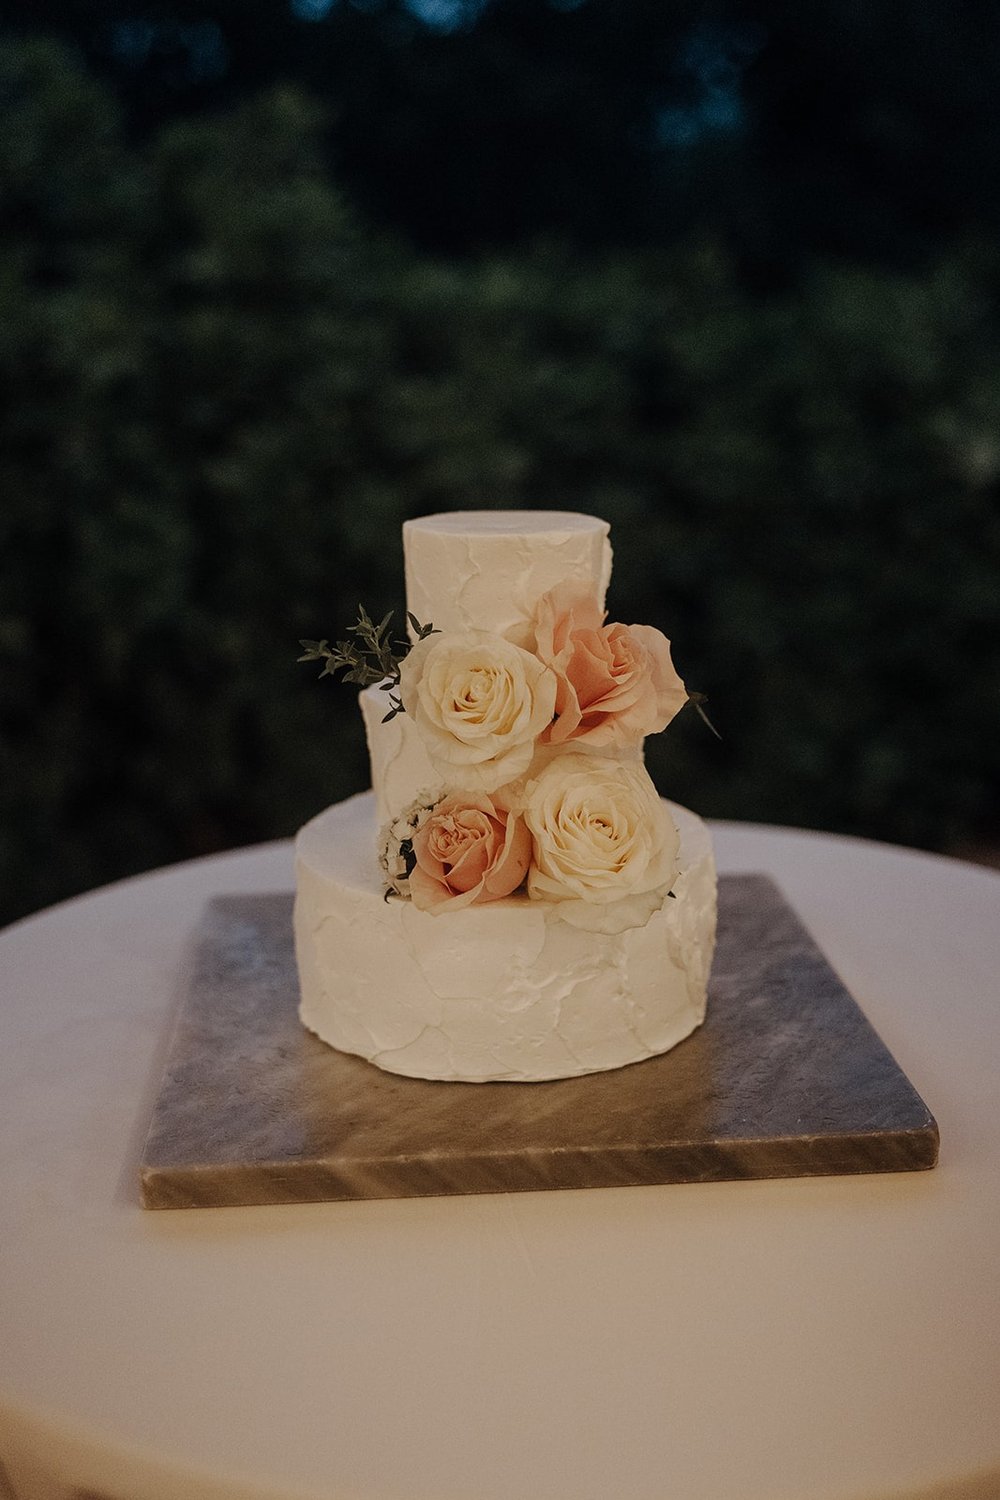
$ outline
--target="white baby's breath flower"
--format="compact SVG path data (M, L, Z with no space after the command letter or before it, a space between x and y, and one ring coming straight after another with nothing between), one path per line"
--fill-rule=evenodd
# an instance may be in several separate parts
M413 838L421 822L434 808L440 797L422 794L380 828L377 843L378 862L385 876L388 891L410 899L409 878L415 862L413 851Z

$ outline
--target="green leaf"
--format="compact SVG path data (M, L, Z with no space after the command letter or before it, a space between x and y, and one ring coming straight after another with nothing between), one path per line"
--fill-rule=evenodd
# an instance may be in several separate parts
M362 686L379 684L390 693L399 685L401 663L410 648L409 641L398 641L394 647L386 638L394 614L390 610L376 626L364 608L359 605L358 619L348 630L349 634L357 636L359 644L349 641L338 641L333 649L326 641L300 641L307 653L299 660L322 660L324 664L320 677L343 672L345 681ZM406 710L400 698L390 696L390 710L383 722ZM422 626L410 615L414 627L422 639L433 630L433 626Z
M693 706L700 717L715 737L721 741L722 737L709 718L703 706L708 700L706 695L698 692L693 692L688 695L688 702Z

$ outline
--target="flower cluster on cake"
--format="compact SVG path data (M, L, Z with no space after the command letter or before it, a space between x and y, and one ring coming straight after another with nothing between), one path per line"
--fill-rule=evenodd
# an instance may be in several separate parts
M642 760L644 738L665 728L689 699L664 636L652 627L607 622L604 606L611 556L606 522L572 513L487 511L430 516L403 526L410 642L397 646L386 639L390 621L354 627L364 645L307 643L306 656L363 683L385 674L360 694L371 756L373 791L329 809L301 830L296 843L296 939L303 1023L325 1041L395 1072L432 1079L538 1081L618 1067L664 1052L702 1022L715 927L715 871L707 829L694 815L660 799Z

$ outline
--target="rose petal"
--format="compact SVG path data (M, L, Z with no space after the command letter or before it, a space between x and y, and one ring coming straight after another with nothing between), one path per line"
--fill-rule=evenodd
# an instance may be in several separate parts
M463 893L482 883L491 869L497 851L498 841L494 835L476 839L468 844L461 852L459 857L450 867L447 872L447 882L450 888L457 893Z
M684 706L689 696L683 682L673 665L669 640L659 631L650 626L634 625L628 628L647 652L650 662L650 672L656 700L656 712L652 729L646 732L660 732Z
M504 847L494 865L484 879L485 899L499 899L512 893L521 885L530 865L532 845L531 835L522 817L512 814L507 819Z

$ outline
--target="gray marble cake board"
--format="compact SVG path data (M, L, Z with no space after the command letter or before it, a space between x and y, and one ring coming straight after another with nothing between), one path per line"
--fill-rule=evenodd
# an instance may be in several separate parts
M762 875L728 875L719 879L719 932L705 1024L664 1056L600 1074L536 1084L432 1082L399 1077L325 1045L300 1025L289 893L218 897L209 904L197 939L193 967L141 1162L142 1202L148 1208L233 1205L917 1170L936 1163L939 1132L927 1108L775 885Z

